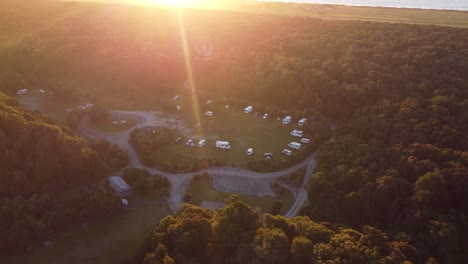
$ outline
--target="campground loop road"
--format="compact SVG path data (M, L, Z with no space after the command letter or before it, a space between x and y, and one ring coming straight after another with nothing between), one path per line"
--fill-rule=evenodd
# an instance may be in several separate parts
M80 132L85 136L96 139L105 139L114 144L128 151L129 163L129 167L131 167L148 170L151 174L157 174L162 175L168 178L172 184L170 196L168 200L169 205L172 211L175 213L182 203L182 199L186 189L194 176L206 172L213 176L214 186L226 186L233 183L229 179L235 178L235 183L247 183L249 186L238 186L238 189L230 190L231 192L261 196L270 194L274 194L270 187L272 182L282 176L288 175L298 169L305 168L306 170L303 185L299 188L292 188L289 186L284 186L292 191L295 197L295 201L285 216L290 217L296 216L302 206L307 199L307 192L305 187L313 172L316 164L315 157L315 153L303 161L287 169L275 172L267 173L259 173L244 169L232 167L215 167L196 172L175 174L162 171L143 165L140 161L137 154L129 142L129 137L132 130L137 127L156 126L161 123L158 117L159 112L127 111L112 111L111 115L115 118L132 118L138 121L136 126L125 131L117 133L106 133L95 130L88 126L88 116L86 116L80 121L79 128Z

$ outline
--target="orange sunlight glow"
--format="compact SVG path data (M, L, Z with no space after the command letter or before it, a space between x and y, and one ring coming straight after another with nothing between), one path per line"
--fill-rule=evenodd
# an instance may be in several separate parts
M199 0L142 0L143 3L148 4L160 5L172 7L179 7L177 8L186 7L201 7L206 4L207 1Z

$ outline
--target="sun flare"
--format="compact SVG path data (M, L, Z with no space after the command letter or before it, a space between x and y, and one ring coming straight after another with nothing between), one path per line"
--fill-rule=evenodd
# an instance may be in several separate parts
M199 5L201 1L197 0L144 0L147 4L151 4L168 6L175 7L193 7Z

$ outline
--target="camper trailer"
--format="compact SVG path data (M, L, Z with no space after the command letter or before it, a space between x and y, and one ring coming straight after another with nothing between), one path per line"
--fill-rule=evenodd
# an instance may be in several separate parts
M301 148L301 144L296 142L292 142L288 144L288 146L294 149L300 150L299 149Z
M287 116L282 120L284 121L282 121L284 125L286 125L290 123L292 119L292 117L291 116Z
M299 126L303 126L303 125L307 120L307 118L303 118L299 120L298 123Z
M217 148L226 149L230 149L230 143L227 141L216 141L216 146Z
M296 137L302 137L303 135L303 131L299 130L294 130L289 134Z
M248 106L244 109L244 113L248 113L247 114L253 111L253 107L252 106Z

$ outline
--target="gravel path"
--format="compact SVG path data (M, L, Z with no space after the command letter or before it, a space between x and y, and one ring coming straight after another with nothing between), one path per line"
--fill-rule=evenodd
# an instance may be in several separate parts
M198 172L177 174L165 172L152 168L144 166L140 161L136 152L128 141L131 132L134 128L118 133L112 134L100 132L93 129L88 126L88 118L86 117L81 120L79 127L80 132L84 135L96 139L105 139L114 144L118 145L122 148L128 150L128 154L130 162L129 166L141 169L146 169L152 174L157 174L165 176L170 180L172 185L171 192L168 202L172 211L175 212L182 203L182 198L188 185L194 176L206 172L213 176L214 188L221 191L250 195L261 196L274 196L274 193L270 186L272 182L282 176L287 175L301 168L306 168L306 174L303 185L298 190L292 191L297 199L285 216L290 217L296 216L299 210L307 199L307 193L305 186L312 175L315 165L315 153L300 163L281 171L269 173L259 173L244 169L231 167L214 167ZM125 111L113 111L112 114L115 118L134 118L138 123L135 127L156 126L165 126L177 124L178 128L184 128L184 124L173 118L164 117L161 112Z

